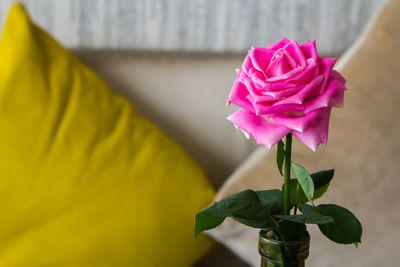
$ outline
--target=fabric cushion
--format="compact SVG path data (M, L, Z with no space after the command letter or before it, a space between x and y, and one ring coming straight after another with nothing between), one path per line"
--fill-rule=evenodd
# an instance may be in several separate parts
M400 1L392 0L386 4L370 30L366 34L341 64L341 72L348 82L344 108L332 114L329 140L326 148L320 148L313 154L300 142L294 142L292 161L303 165L310 171L335 168L335 175L326 194L322 198L317 200L317 204L334 203L344 206L356 214L363 226L363 236L359 247L341 245L334 243L321 234L317 227L308 226L311 236L310 256L306 262L306 266L397 266L400 261L398 250L400 215L400 199L398 195L400 184L398 165L400 158L400 121L398 117L400 113L400 78L398 74L400 67L400 27L398 16L400 9ZM230 177L217 194L215 201L246 188L259 189L281 188L283 180L277 169L275 160L276 150L270 151L261 147L253 153L247 161ZM260 259L257 250L257 242L258 230L249 228L229 220L209 233L214 237L232 249L253 266L259 266Z
M24 9L19 3L11 9L0 39L0 260L0 266L189 266L204 254L213 242L207 237L193 238L193 220L195 213L205 207L213 198L213 190L200 168L186 153L148 121L139 115L126 100L117 95L98 77L64 49L46 33L31 23Z

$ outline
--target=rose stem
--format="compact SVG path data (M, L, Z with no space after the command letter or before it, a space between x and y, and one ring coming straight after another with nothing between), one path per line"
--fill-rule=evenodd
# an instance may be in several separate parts
M284 196L284 214L286 215L290 215L290 178L291 158L292 138L292 134L290 133L286 135L285 155L285 159L284 180L284 186L283 190Z

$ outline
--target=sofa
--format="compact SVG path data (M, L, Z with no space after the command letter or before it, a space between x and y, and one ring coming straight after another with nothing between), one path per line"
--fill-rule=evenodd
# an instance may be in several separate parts
M23 240L59 218L61 213L47 221L40 211L49 207L43 202L42 195L58 198L65 193L58 177L69 181L68 170L59 177L48 174L49 179L42 183L44 190L40 193L14 177L25 177L29 183L36 180L36 169L49 162L46 157L55 149L52 143L42 152L46 160L35 165L34 149L28 153L22 142L14 154L14 146L6 142L16 127L15 135L34 144L41 133L30 136L24 132L24 122L16 122L8 117L31 120L37 122L25 129L34 130L45 124L56 132L64 129L57 124L65 118L63 111L81 99L91 99L91 106L82 108L88 113L100 106L107 107L96 115L109 116L105 111L116 110L108 103L119 103L130 112L134 112L127 100L146 118L182 147L201 166L216 192L214 202L246 188L256 189L280 188L282 181L275 167L275 149L269 150L256 144L254 140L248 140L225 119L237 108L225 105L237 68L241 65L245 54L230 53L187 53L114 50L72 49L73 54L108 83L118 96L95 75L44 33L30 24L21 5L16 5L14 13L22 17L22 22L12 17L8 25L16 25L16 32L28 33L30 44L26 47L21 43L2 44L19 36L9 26L1 38L3 60L2 93L2 169L11 170L10 176L2 175L2 196L26 186L23 198L11 193L2 201L4 214L13 214L16 223L23 223L13 231L13 222L3 217L2 261L9 256L18 261L24 248L34 257L36 246L43 236L34 234L30 243ZM360 219L364 227L364 235L359 248L333 244L311 227L311 253L307 266L394 266L400 261L396 245L400 238L398 228L400 224L398 192L399 184L397 165L400 159L399 122L400 82L398 76L400 65L400 26L397 15L400 10L400 1L390 0L369 24L354 45L342 55L336 67L349 80L344 109L335 109L333 113L328 145L312 152L295 140L293 159L313 171L335 167L336 174L329 190L321 200L338 203L350 208ZM218 242L195 266L258 266L257 238L258 230L245 227L228 218L221 226L205 233ZM98 102L83 90L65 86L60 91L82 92L72 99L60 97L52 84L55 78L50 75L39 78L34 73L47 74L53 68L64 66L65 62L73 65L78 76L71 75L58 69L58 82L69 85L69 78L78 78L78 87L83 85L79 77L96 80L93 92L104 92ZM42 117L20 109L41 98L45 106L53 104L45 101L47 97L56 101L54 113L41 111ZM65 145L66 152L59 150L61 163L69 156L67 148L80 138L78 130L72 134L76 139L61 140L67 135L60 134L57 141ZM14 199L24 204L25 200L33 200L27 210L13 212ZM53 227L55 237L66 229L80 229L72 227L79 219L73 218L65 228ZM114 207L115 202L107 202L108 191L103 188L94 194L104 196L104 202ZM101 252L94 243L88 246L82 245L82 252L89 248L97 253ZM89 153L76 165L85 166L92 152L89 145ZM119 153L109 153L97 162L106 162ZM128 226L132 221L124 219L114 221L117 228L123 223ZM86 128L101 126L101 116L97 116L94 124ZM204 183L199 185L209 186L201 171L195 167ZM49 242L42 242L44 248L50 244L63 244L53 239ZM67 196L76 201L73 185ZM17 173L26 162L30 171ZM51 51L58 51L65 56L59 62L56 54ZM98 177L96 173L88 185L90 189ZM106 227L102 233L94 236L104 237L103 233L113 232ZM107 182L114 183L113 175L107 174ZM96 199L91 206L95 211L99 210ZM50 116L56 124L43 123ZM181 176L179 181L187 182L191 177ZM168 185L173 180L163 179L161 184ZM126 238L126 231L121 230L122 235L131 244L132 239ZM88 231L83 231L74 237L79 239ZM135 250L123 248L127 256ZM61 256L73 254L61 250ZM29 58L24 61L19 58L20 54ZM137 145L146 138L136 138ZM167 168L162 171L164 179L168 172ZM34 93L36 89L44 94L38 96ZM191 231L191 214L187 227ZM18 76L19 68L26 76ZM123 191L128 198L134 194ZM51 231L46 231L46 237L52 236ZM9 162L17 162L14 169ZM41 89L36 82L45 84ZM14 90L22 93L13 96ZM113 221L113 216L108 216L108 221ZM29 53L30 49L41 54ZM190 165L193 161L181 161ZM207 190L209 198L213 190ZM128 170L131 162L126 160ZM188 191L178 190L182 195ZM31 218L39 219L33 224ZM36 71L29 76L29 70ZM57 139L55 133L51 140ZM155 228L148 227L152 233Z
M399 187L398 168L400 145L398 138L400 132L399 117L400 85L398 74L400 67L400 25L396 13L400 11L400 2L392 0L383 8L378 17L372 19L361 37L343 56L338 66L348 80L349 89L346 94L344 110L334 110L328 146L314 153L296 144L295 158L311 168L337 168L337 177L327 195L327 199L347 206L357 214L364 226L364 238L359 249L331 244L312 228L312 240L310 266L381 266L393 266L400 261L396 248L400 233L398 229L400 204L396 193ZM164 53L129 51L97 50L73 50L77 57L95 71L121 95L127 99L147 118L153 122L181 146L202 166L215 189L219 190L216 200L246 188L262 188L279 187L281 182L274 168L274 152L257 146L253 140L248 141L225 118L236 108L224 106L235 74L234 69L240 67L244 54ZM256 239L256 229L250 232L230 221L210 235L220 242L195 266L257 266L256 240L249 247L240 240ZM264 183L263 178L272 176Z

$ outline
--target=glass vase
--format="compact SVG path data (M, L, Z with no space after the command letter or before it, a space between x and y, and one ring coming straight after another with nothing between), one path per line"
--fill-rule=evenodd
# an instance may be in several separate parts
M305 267L305 261L309 254L310 237L307 233L307 237L302 238L296 241L287 241L289 242L275 240L273 237L272 231L267 232L262 230L259 234L259 252L261 256L261 267Z

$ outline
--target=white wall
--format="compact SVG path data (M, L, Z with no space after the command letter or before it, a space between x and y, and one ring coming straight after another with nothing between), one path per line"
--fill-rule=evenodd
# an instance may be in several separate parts
M50 32L65 45L69 47L110 48L142 49L151 50L218 51L244 52L252 45L263 46L284 36L290 39L303 41L316 38L319 50L322 54L338 55L351 45L363 28L370 16L374 14L385 0L25 0L24 2L35 20ZM8 9L13 0L0 0L0 21L4 19Z

